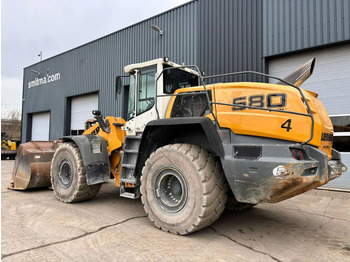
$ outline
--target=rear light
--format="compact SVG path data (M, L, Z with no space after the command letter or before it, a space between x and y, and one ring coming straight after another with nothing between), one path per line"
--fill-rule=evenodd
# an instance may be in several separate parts
M303 151L298 149L291 149L292 157L297 160L303 160L305 159Z

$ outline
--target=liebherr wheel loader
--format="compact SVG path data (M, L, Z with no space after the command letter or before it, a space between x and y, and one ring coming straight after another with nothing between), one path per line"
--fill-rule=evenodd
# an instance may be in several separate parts
M186 235L206 227L218 219L226 204L233 209L243 209L262 202L276 203L320 186L337 177L348 169L341 162L340 154L332 148L333 126L325 109L314 92L303 90L299 86L311 75L315 61L311 60L286 78L282 79L255 72L244 72L204 77L196 66L181 66L173 63L164 58L126 66L125 71L129 76L129 91L127 119L111 116L103 118L98 110L93 111L95 118L86 122L86 129L83 135L64 137L54 142L31 142L21 145L16 161L10 188L22 190L35 187L52 186L55 195L61 201L70 203L92 199L98 192L102 183L107 182L113 177L122 197L141 198L146 212L157 228L176 234ZM253 74L278 80L278 84L245 82L206 84L209 79L233 76L242 74ZM116 80L116 86L119 93L122 80L119 76Z

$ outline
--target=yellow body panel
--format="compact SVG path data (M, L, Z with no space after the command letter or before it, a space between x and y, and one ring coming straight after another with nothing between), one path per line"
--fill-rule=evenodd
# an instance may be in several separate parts
M104 138L104 140L108 142L108 151L111 156L111 152L118 148L122 147L126 133L122 130L120 126L116 126L113 124L120 124L125 125L125 120L119 117L118 118L111 116L109 116L104 119L108 120L110 128L110 133L108 133L104 132L100 127L99 129L99 124L97 123L85 131L84 131L83 135L96 134L93 132L97 129L99 130L98 131L96 135L100 136Z
M109 121L110 130L109 134L105 132L100 128L98 123L95 124L83 133L85 135L94 134L103 137L106 142L107 140L108 146L108 151L110 159L111 168L111 172L115 178L116 182L116 186L120 187L120 176L121 158L122 146L124 142L124 139L127 133L121 129L121 126L114 125L114 123L119 124L125 125L125 120L119 117L118 118L109 116L104 119Z
M114 150L110 156L111 172L115 178L117 188L118 187L120 187L120 177L121 159L121 152L117 150Z
M311 118L306 116L284 113L282 111L291 111L306 114L308 113L307 109L298 90L290 86L262 83L247 83L243 82L239 83L233 83L217 84L206 87L212 92L212 102L231 104L239 104L267 108L263 110L230 106L224 105L213 105L213 109L219 124L221 128L228 128L236 134L271 138L297 142L303 142L309 140L311 133ZM313 139L308 143L317 147L326 153L330 160L332 146L333 126L325 109L315 93L303 90L303 93L308 102L314 117L314 132ZM202 91L204 87L193 87L178 90L174 93ZM172 97L165 117L170 118L172 108L176 97ZM270 111L269 108L281 111L281 112ZM211 115L206 116L213 119Z
M16 150L16 143L14 142L9 142L11 143L10 146L10 150Z

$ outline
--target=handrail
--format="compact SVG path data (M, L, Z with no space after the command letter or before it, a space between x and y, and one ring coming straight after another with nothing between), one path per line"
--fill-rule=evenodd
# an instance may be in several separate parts
M156 79L156 91L157 89L157 84L159 79L165 70L179 69L184 68L195 68L198 73L198 84L202 83L206 96L208 103L209 110L213 117L215 123L219 128L219 124L216 115L214 114L212 105L236 106L242 108L248 108L260 110L277 112L291 114L299 115L309 117L311 118L311 130L309 139L301 143L301 145L305 145L313 139L314 133L314 118L310 106L301 89L298 87L280 78L266 74L258 72L252 71L245 71L230 73L208 76L204 77L196 65L185 65L181 66L164 68L161 72ZM240 104L213 102L210 99L206 85L205 80L214 78L232 76L242 75L245 74L252 74L274 79L278 80L283 83L297 89L301 96L303 101L307 108L308 112L307 114L291 111L279 110L270 108L250 106ZM156 99L155 103L157 115L159 120L159 114L157 108L157 97L172 96L182 95L180 94L174 94L156 95Z

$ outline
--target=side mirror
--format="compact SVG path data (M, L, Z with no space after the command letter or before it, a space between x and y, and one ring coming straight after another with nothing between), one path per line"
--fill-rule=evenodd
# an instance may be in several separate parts
M117 76L115 81L115 85L116 91L119 95L120 94L122 89L122 81L120 76Z

